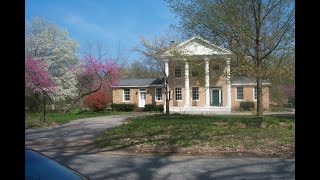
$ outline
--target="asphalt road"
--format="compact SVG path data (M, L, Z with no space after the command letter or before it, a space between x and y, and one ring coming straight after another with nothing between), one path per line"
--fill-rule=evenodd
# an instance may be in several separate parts
M251 158L232 158L210 157L197 157L160 155L101 155L97 154L87 155L78 155L47 153L48 155L78 171L92 179L115 179L119 180L123 179L138 180L160 179L185 180L190 179L194 180L217 179L221 180L240 179L257 179L262 180L279 179L295 179L295 159Z

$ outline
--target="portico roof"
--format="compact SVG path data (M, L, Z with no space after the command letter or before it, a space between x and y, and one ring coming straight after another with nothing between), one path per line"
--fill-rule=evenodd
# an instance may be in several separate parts
M200 37L193 37L179 44L173 48L163 53L164 58L165 57L169 56L173 56L171 52L176 51L182 54L189 55L207 55L205 56L212 55L230 55L232 54L230 50L223 48L213 44L210 42Z

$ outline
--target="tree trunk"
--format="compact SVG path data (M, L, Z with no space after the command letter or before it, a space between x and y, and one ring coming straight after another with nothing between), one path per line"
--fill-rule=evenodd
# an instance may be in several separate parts
M45 123L46 109L46 103L45 94L43 94L43 120Z
M165 86L166 92L165 90L166 98L166 115L170 115L169 106L169 99L170 101L169 97L170 99L169 94L169 90L166 78L165 80Z
M80 98L79 103L79 109L82 110L83 108L83 98L84 97Z
M69 111L70 111L71 108L82 98L86 96L96 92L100 90L102 86L102 80L101 78L100 84L98 88L98 89L95 90L87 93L83 94L77 98L75 98L77 99L73 101L70 106L65 109L63 113L65 113Z
M262 96L263 98L262 93L262 80L260 76L258 79L257 77L257 114L258 116L262 116L263 114L263 100Z
M166 115L169 115L170 114L169 109L169 99L166 98Z

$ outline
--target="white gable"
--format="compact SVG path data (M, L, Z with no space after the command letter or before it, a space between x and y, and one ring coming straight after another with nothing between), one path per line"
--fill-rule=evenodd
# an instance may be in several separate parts
M177 51L187 55L230 55L231 53L230 51L226 49L215 45L206 40L203 39L199 37L193 37L177 45L174 50L178 50ZM164 53L164 56L170 56L170 51L168 51Z
M219 54L224 53L216 49L207 47L197 42L191 42L186 46L178 50L188 55L208 55Z

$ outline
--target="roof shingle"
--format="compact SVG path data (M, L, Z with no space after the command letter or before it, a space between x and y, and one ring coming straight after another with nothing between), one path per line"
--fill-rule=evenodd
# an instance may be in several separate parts
M130 79L121 79L117 85L118 86L148 86L161 85L162 83L160 79L158 78L142 78L140 79L134 78Z

